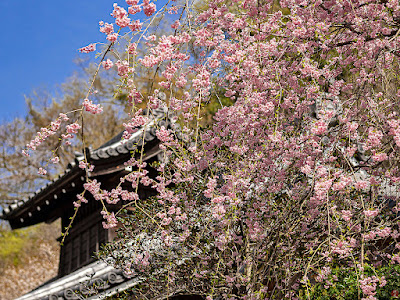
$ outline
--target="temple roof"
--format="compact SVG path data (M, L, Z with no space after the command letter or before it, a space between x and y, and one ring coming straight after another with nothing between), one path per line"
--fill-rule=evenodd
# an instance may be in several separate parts
M28 293L16 299L17 300L27 300L80 299L103 299L134 286L140 282L140 278L129 278L123 275L122 271L114 268L101 261L96 261L66 276L48 282Z
M85 171L79 168L79 161L84 159L83 154L78 154L73 162L69 163L65 171L54 179L38 190L30 197L25 199L17 200L9 206L4 207L0 214L0 218L9 221L12 228L14 229L32 225L42 222L51 222L58 218L60 214L59 209L60 205L66 200L71 200L72 192L74 198L77 193L77 187L82 188L83 184L86 180L86 175ZM143 143L145 154L144 160L149 160L160 153L158 146L159 141L156 136L156 128L161 126L176 129L177 125L169 120L167 109L158 109L153 111L152 117L150 123L143 127L138 129L128 140L122 140L122 132L95 150L89 149L85 150L88 162L95 166L95 170L87 175L92 178L125 170L124 161L125 163L136 149Z

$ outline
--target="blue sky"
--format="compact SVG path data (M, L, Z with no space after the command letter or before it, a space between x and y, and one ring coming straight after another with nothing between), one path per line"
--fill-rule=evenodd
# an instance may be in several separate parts
M102 20L110 22L112 18L110 14L112 10L113 0L70 0L66 1L44 0L0 0L0 10L1 14L0 23L1 32L0 43L0 121L9 120L14 117L24 115L25 109L24 95L28 95L33 89L41 87L51 89L57 84L64 82L66 78L70 76L77 67L73 64L73 59L79 56L78 49L92 42L105 42L105 35L99 32L98 22ZM118 1L122 6L126 1Z

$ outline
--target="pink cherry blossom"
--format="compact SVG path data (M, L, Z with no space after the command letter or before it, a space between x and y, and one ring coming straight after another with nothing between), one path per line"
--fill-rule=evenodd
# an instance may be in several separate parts
M107 35L107 40L111 42L116 42L118 38L118 34L116 33L111 33Z
M385 277L371 276L368 266L381 267L383 258L392 263L399 263L397 240L399 231L396 215L400 210L398 191L400 179L399 151L400 143L399 77L400 5L397 1L320 1L280 0L278 7L274 1L230 1L211 0L202 8L173 1L166 3L158 14L155 3L149 1L127 0L113 6L111 23L100 22L100 31L106 35L101 65L105 70L114 67L121 79L111 89L126 96L130 116L123 122L124 130L121 143L134 149L121 164L121 178L108 192L92 177L90 159L80 162L88 177L83 189L111 211L102 210L105 228L116 227L116 202L129 201L135 221L123 228L129 242L109 245L126 256L117 264L120 268L157 284L149 286L156 297L165 292L162 287L171 287L171 295L182 286L176 274L193 279L192 288L212 299L248 299L275 297L297 299L308 290L329 289L343 279L332 270L357 273L360 299L374 299L386 282ZM23 153L40 148L57 133L61 134L63 144L75 142L79 129L75 122L64 124L68 117L62 115L47 126L39 129ZM102 111L102 106L85 98L81 110L96 114ZM172 14L159 25L171 30L163 34L154 30L164 12ZM145 73L155 76L148 86L142 79ZM94 51L94 44L82 48L82 52ZM76 208L85 201L77 199ZM70 117L76 117L74 107Z
M40 167L38 171L38 174L41 175L46 175L47 174L47 170L43 169L45 168Z
M379 210L366 210L365 212L364 210L364 215L368 218L372 218L377 216L379 214Z
M102 20L100 23L99 21L100 28L100 32L104 33L108 35L114 32L113 24L108 23L104 23Z
M95 51L96 49L96 44L92 43L93 44L89 44L88 46L83 47L79 49L79 52L85 53L89 53Z
M149 3L149 0L144 0L143 10L146 16L148 16L148 17L154 14L156 10L156 5L153 3Z
M108 60L102 62L102 65L105 70L108 70L113 67L113 63L110 59L106 59Z
M83 104L84 109L89 112L93 114L98 114L102 112L103 110L103 109L100 104L93 104L93 102L92 101L88 99L84 99Z

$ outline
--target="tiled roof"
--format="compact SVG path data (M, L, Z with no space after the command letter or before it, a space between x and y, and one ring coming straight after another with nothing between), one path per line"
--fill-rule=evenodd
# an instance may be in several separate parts
M67 168L63 173L59 175L51 181L49 181L46 185L39 189L30 196L29 198L18 200L8 206L3 207L3 209L0 213L0 218L6 219L7 216L17 209L22 207L26 205L26 203L30 201L34 198L41 194L43 192L49 189L56 184L56 183L64 180L64 178L69 177L70 174L72 170L77 168L74 168L76 164L75 162L70 162L72 163L69 163Z
M88 299L103 299L119 292L127 289L139 283L139 278L130 279L124 276L121 270L118 270L101 261L96 261L66 276L49 282L15 300L51 300L55 299L59 300L76 299Z
M145 144L156 139L156 128L162 126L173 129L177 132L179 132L178 125L170 121L167 110L165 108L161 108L152 111L151 122L142 128L139 128L137 132L133 134L129 140L122 140L122 132L101 146L97 149L88 151L88 158L89 162L95 165L95 166L111 159L126 155L137 148L137 145L144 139ZM70 163L65 171L34 193L29 198L18 200L8 206L4 207L2 211L0 211L0 218L7 219L17 211L30 205L34 200L39 198L53 189L58 190L60 189L60 185L75 176L80 177L80 181L84 181L84 172L78 168L79 161L83 159L83 154L78 154L73 162ZM71 185L74 186L75 182L71 182ZM56 193L53 197L57 198Z

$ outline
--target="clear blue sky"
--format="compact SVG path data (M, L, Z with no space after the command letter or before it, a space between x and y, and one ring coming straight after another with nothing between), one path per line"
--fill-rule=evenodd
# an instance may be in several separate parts
M76 67L72 60L79 55L78 49L92 42L105 42L105 35L99 32L98 21L103 20L109 22L113 20L110 15L113 3L118 1L122 6L126 1L100 0L70 0L66 1L48 0L0 0L0 10L1 14L0 23L1 32L0 41L0 122L24 114L24 96L30 93L34 88L43 87L50 89L63 81L72 74Z

